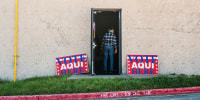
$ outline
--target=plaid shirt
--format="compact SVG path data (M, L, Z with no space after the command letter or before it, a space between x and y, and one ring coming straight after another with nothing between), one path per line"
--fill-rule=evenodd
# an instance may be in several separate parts
M105 35L103 37L102 46L115 46L113 47L117 48L117 42L116 35L112 33L105 33Z

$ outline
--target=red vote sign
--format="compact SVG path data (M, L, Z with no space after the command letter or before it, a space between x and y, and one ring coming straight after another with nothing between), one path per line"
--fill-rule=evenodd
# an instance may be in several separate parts
M130 74L144 74L148 75L149 74L153 74L158 75L158 56L156 55L127 55L127 73Z
M88 70L87 55L85 54L79 54L77 55L73 55L69 56L61 57L56 58L56 59L57 75L60 76L58 75L62 75L70 73L75 74L86 73L90 72Z

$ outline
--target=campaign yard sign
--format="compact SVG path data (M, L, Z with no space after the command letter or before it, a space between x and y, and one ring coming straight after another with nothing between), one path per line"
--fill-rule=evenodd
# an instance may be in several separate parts
M149 74L153 74L158 75L158 56L156 55L127 55L127 72L129 75L132 74L144 74L148 75Z
M56 58L57 75L57 76L66 74L70 73L75 74L86 73L90 72L88 70L87 55L85 54L80 54L76 55L72 55L70 56L60 57Z

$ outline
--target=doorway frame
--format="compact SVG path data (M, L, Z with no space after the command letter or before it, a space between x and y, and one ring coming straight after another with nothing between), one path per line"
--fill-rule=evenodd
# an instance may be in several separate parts
M119 66L119 69L118 74L122 74L122 9L120 8L91 8L91 68L92 72L91 70L92 75L95 75L94 69L95 67L95 52L93 51L96 51L92 48L96 46L94 43L94 28L93 30L94 22L94 11L115 11L119 12L119 27L118 25L119 30L118 37L119 35L118 39L119 37L118 42L119 40L118 45L119 60L118 58L119 62L118 61Z

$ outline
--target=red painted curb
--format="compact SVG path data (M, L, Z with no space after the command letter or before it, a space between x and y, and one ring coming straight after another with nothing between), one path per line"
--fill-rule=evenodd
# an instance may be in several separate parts
M109 98L126 97L140 96L157 95L175 94L191 93L200 92L200 86L198 87L194 87L178 88L160 89L143 90L135 91L125 91L113 92L109 92L91 93L85 93L71 94L67 94L49 95L43 95L25 96L4 96L0 97L0 100L47 100L51 99L51 100L68 99L94 99Z

